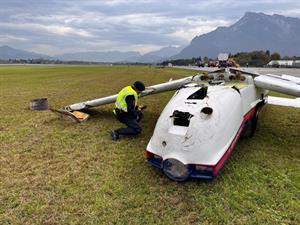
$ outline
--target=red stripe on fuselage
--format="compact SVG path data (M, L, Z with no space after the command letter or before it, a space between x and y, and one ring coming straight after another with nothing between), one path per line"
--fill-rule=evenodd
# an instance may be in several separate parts
M245 114L242 122L235 136L230 145L219 161L215 165L207 164L192 164L190 165L199 166L206 166L213 167L213 174L216 175L223 165L231 153L239 138L242 132L244 125L257 111L257 107L255 107L253 108Z
M191 165L208 166L213 167L213 173L216 175L227 159L231 153L239 138L243 129L244 125L248 119L249 120L256 112L257 110L257 108L255 107L253 108L245 114L242 122L235 136L230 145L219 161L215 165L207 164L193 164Z
M249 120L256 112L257 110L256 106L249 111L249 112L244 115L244 118L234 138L229 147L221 158L216 165L213 166L213 173L216 174L217 174L220 169L223 165L232 151L238 140L240 136L243 129L244 125L248 119Z

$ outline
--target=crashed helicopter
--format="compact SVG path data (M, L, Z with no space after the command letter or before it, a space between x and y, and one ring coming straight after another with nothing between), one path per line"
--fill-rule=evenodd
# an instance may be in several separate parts
M280 76L271 74L263 75L236 68L220 68L215 71L201 73L196 75L151 86L141 93L141 97L162 92L176 90L173 96L165 107L157 121L153 134L146 148L146 156L149 163L162 171L171 179L177 181L183 181L190 178L212 179L216 177L241 136L253 136L255 131L260 110L267 103L300 107L300 98L288 99L268 96L268 90L274 91L300 97L300 79L293 76L285 75ZM90 115L81 112L89 108L111 103L116 100L118 94L70 105L54 111L68 116L79 122L86 121Z

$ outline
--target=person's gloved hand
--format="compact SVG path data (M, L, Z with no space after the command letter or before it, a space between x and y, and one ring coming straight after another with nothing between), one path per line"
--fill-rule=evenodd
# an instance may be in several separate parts
M143 111L139 110L138 111L137 120L136 118L137 122L140 122L143 117Z
M140 105L142 106L138 106L138 110L142 112L142 114L147 107L146 105Z

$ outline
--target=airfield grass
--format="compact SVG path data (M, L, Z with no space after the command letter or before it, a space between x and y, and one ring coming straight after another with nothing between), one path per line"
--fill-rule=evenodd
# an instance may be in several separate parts
M160 172L146 163L145 150L161 111L174 92L150 96L141 99L142 103L148 105L147 112L142 123L143 133L136 138L124 138L114 143L110 138L109 131L120 126L111 112L113 105L108 105L95 108L92 118L85 123L79 124L60 118L49 111L30 111L28 108L30 99L47 97L51 107L55 108L86 100L117 93L125 85L130 84L137 79L151 85L192 74L195 72L176 69L141 66L0 66L0 224L300 224L300 109L266 105L261 114L256 135L250 139L241 139L238 143L218 178L213 181L193 180L183 183L172 182Z

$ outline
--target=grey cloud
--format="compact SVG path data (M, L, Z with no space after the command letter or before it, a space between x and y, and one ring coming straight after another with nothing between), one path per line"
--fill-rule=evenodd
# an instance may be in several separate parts
M95 0L50 0L46 1L36 0L0 0L0 45L16 43L13 46L28 50L33 49L41 50L48 54L79 50L116 50L120 49L137 51L138 49L130 49L134 46L147 46L142 49L149 47L157 48L169 45L185 45L196 35L212 30L221 25L229 25L240 18L247 11L263 12L271 14L276 13L287 15L300 16L300 2L273 0L260 0L239 1L231 0L225 1L221 0L201 1L187 0L183 1L171 0L160 1L156 0L105 0L101 1Z

